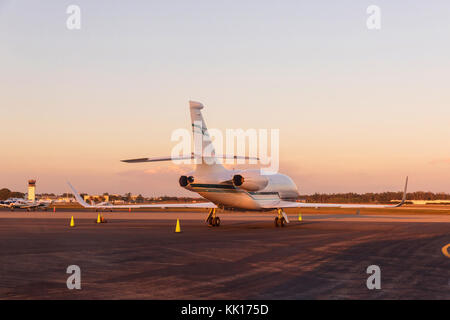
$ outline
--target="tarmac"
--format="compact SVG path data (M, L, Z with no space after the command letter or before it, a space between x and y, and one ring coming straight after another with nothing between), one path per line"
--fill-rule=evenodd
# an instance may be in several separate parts
M97 213L88 211L34 212L0 210L0 299L446 299L450 299L450 256L444 247L450 243L450 215L418 214L373 214L312 213L302 214L302 221L298 221L298 214L289 213L290 224L283 228L274 228L274 213L219 213L222 223L220 227L209 227L205 224L206 212L170 211L140 212L104 212L107 223L96 224ZM81 271L81 290L68 290L66 282L69 275L66 271L69 265L78 265ZM366 272L372 264L380 267L381 289L368 289L366 282L371 275ZM181 233L174 233L177 219L180 219ZM69 227L70 216L74 217L75 227Z

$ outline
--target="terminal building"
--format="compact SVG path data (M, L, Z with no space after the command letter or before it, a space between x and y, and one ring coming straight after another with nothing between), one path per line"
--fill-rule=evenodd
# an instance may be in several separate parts
M109 195L84 195L84 201L89 202L93 201L98 202L109 202Z

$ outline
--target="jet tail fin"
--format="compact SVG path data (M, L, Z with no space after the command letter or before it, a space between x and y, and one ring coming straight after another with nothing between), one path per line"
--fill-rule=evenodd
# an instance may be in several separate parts
M408 181L409 177L407 175L406 180L404 188L403 196L402 200L399 204L395 205L395 207L399 207L404 205L406 201L407 193Z
M205 122L203 117L201 111L204 107L202 103L193 101L189 101L190 108L191 122L194 141L194 156L200 158L202 163L205 157L211 158L215 157L215 150Z
M68 182L67 183L72 190L74 195L76 199L79 204L86 208L90 208L94 206L90 205L83 200L76 190L71 184L72 183Z
M199 170L203 172L209 172L213 171L218 172L222 172L226 170L221 163L217 160L214 147L203 117L201 111L204 107L202 103L194 101L189 101L194 144L194 158L196 162L196 170Z

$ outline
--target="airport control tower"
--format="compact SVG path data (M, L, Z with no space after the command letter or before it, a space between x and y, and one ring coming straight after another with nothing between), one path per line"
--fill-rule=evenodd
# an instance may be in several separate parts
M28 183L28 200L33 201L34 203L35 199L35 194L36 184L36 180L29 180Z

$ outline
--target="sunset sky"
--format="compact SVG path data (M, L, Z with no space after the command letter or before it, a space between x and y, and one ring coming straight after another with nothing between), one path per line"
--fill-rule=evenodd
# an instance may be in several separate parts
M37 192L68 192L66 181L70 181L83 193L131 193L147 195L194 195L178 187L178 178L187 168L176 167L170 163L130 164L120 163L121 159L170 155L174 143L170 139L172 131L179 128L190 129L188 100L202 101L206 107L203 111L208 127L220 129L280 128L280 172L290 175L298 185L300 193L331 192L364 192L399 191L409 174L411 191L450 192L450 1L264 1L103 1L73 0L11 1L0 0L0 105L1 129L0 186L24 192L28 178L37 178ZM81 30L68 30L66 9L71 3L81 7ZM368 30L366 8L373 3L381 8L381 30Z

